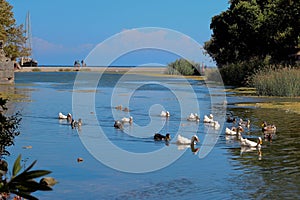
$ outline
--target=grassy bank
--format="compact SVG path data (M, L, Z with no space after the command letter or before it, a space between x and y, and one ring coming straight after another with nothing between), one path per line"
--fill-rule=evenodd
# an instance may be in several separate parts
M300 102L281 101L280 101L274 101L270 102L266 102L254 103L241 104L237 104L237 106L245 107L246 106L252 106L257 108L272 109L282 110L282 111L290 113L295 113L300 114Z

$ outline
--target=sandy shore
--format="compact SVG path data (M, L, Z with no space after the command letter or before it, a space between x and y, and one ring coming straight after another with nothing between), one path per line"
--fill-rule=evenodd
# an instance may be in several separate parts
M79 71L98 72L123 72L127 72L129 71L133 73L160 73L164 73L166 69L166 67L106 67L83 67L79 68L71 67L46 67L40 66L42 67L24 67L21 69L15 70L15 72L62 72Z

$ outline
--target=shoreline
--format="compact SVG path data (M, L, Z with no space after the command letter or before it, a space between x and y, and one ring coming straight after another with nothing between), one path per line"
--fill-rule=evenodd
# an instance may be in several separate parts
M79 67L66 67L68 66L46 67L42 66L40 67L24 67L21 69L16 69L13 71L18 72L70 72L74 71L74 72L78 71L85 72L123 72L142 73L144 72L149 73L157 73L162 74L166 71L167 67Z

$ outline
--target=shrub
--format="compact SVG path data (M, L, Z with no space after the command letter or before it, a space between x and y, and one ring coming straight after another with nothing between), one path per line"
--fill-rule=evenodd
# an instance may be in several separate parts
M199 71L197 69L201 68L199 67L201 66L197 63L192 63L186 60L181 58L182 59L177 59L177 60L173 62L168 64L167 73L167 74L174 75L183 75L187 76L192 75L199 75Z
M284 67L286 68L275 68L271 66L269 68L262 70L257 71L252 77L251 80L252 85L256 88L258 95L269 96L276 96L295 97L300 96L300 69L298 68Z
M20 113L18 112L15 114L11 116L6 116L5 113L7 109L6 105L7 101L8 100L4 99L0 98L0 156L2 156L11 154L5 149L8 147L14 144L14 139L16 135L17 137L20 133L18 129L21 120L20 116Z
M224 83L225 85L238 86L248 86L249 84L249 79L255 71L259 69L263 69L267 66L268 62L267 58L266 60L261 60L257 58L253 58L249 61L245 61L226 65L219 69Z

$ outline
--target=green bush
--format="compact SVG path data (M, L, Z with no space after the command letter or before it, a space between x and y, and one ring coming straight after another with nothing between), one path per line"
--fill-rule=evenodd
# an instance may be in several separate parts
M5 113L7 111L6 102L7 104L7 99L0 98L0 156L2 157L5 155L9 155L11 154L7 151L7 147L14 145L14 138L20 134L19 130L18 130L21 119L20 114L19 112L11 116L6 116Z
M238 86L248 86L249 84L249 78L259 69L263 69L267 66L268 62L268 60L267 59L263 60L259 60L258 58L254 58L249 61L245 61L237 63L231 64L226 65L219 69L221 75L224 83L225 85Z
M167 74L174 75L183 75L187 76L192 75L199 75L199 71L200 65L197 63L190 62L186 60L181 58L182 59L177 59L177 60L173 62L168 64L167 73Z
M269 96L295 97L300 96L300 69L298 68L284 67L286 68L279 68L269 67L269 68L262 70L257 71L252 77L251 80L252 85L256 88L258 95Z

